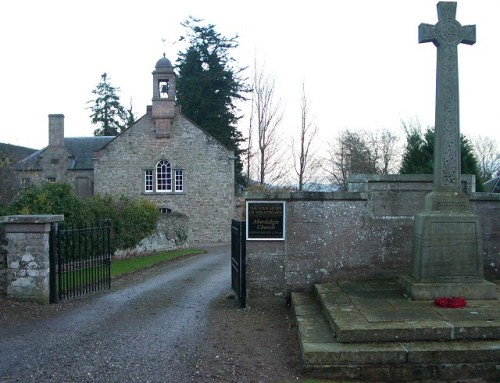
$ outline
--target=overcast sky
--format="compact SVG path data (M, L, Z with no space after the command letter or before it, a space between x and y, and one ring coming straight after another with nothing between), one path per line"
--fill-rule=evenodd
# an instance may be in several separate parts
M64 113L66 136L91 136L95 128L90 122L87 102L102 73L106 72L115 86L119 87L122 104L128 106L131 100L138 118L143 115L152 98L152 70L165 49L167 57L175 64L180 44L173 44L184 31L180 23L191 15L216 25L216 30L226 36L239 35L240 46L231 53L242 66L252 67L254 59L266 63L266 72L277 79L276 91L283 98L286 114L284 128L289 134L299 127L300 119L299 101L302 81L324 141L330 139L343 129L399 129L401 120L419 120L423 126L434 125L436 49L432 43L418 44L418 26L421 22L436 24L436 0L380 0L334 1L256 0L248 1L222 0L142 1L114 0L27 0L1 2L0 34L2 57L0 75L0 100L2 120L0 142L38 148L48 144L48 113ZM469 136L478 134L494 138L500 143L500 123L498 114L500 99L500 0L462 0L458 2L457 19L462 25L476 24L477 44L459 46L461 132Z

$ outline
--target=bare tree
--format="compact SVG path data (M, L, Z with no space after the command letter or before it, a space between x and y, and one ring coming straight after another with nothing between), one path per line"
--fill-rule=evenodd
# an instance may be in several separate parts
M388 130L384 130L375 132L355 131L346 129L341 131L333 143L329 143L329 149L324 164L323 168L331 182L334 185L340 190L346 191L348 187L348 179L351 174L380 174L395 171L398 165L399 152L398 139L396 135Z
M359 173L375 173L376 171L371 154L363 133L352 131L346 129L341 131L334 142L329 144L328 156L325 162L326 166L322 167L330 178L331 183L338 187L339 190L346 191L348 184L348 178L350 174Z
M253 147L253 128L254 114L253 110L254 104L252 100L251 107L250 116L248 128L248 136L246 140L247 142L247 147L245 151L246 173L246 183L247 187L251 184L251 166L253 158L255 154Z
M298 150L293 139L292 144L292 150L294 162L294 169L298 179L298 190L302 191L305 185L312 180L318 168L318 162L314 156L314 141L318 131L318 127L314 122L310 115L310 105L306 95L305 86L303 82L302 86L301 107L301 123L299 137Z
M476 136L472 141L474 152L478 160L479 166L480 176L483 181L486 181L500 174L500 153L496 141L490 137L484 136Z
M399 144L399 137L392 132L386 129L384 129L371 132L364 132L360 133L365 140L369 150L369 156L374 168L375 168L376 173L385 174L396 173L399 167L399 162L397 159L401 157L401 150Z
M286 168L284 158L284 146L280 144L278 133L278 129L283 119L283 110L281 104L281 99L276 98L275 89L275 79L266 75L263 66L259 68L255 60L254 65L254 76L252 98L252 117L250 120L250 131L255 130L256 134L257 145L254 166L256 170L257 181L263 188L274 184L283 177ZM252 161L250 154L248 159ZM251 132L248 137L252 137Z

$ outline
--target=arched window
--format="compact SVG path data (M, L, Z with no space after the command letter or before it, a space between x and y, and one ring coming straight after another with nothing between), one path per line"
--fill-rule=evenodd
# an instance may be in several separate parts
M142 168L143 178L143 193L184 193L184 169L175 168L166 160L161 160L156 163L154 168Z
M168 192L172 191L172 173L171 166L169 162L165 160L159 160L156 166L156 183L158 192Z

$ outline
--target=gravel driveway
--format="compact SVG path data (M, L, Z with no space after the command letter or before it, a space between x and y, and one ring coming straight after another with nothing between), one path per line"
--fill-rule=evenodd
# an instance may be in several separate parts
M187 382L199 379L196 350L200 349L206 336L209 304L212 300L228 294L230 283L229 246L209 248L207 254L188 257L170 264L168 268L161 270L152 269L115 286L112 292L102 293L92 297L45 307L16 303L4 300L0 302L0 382Z

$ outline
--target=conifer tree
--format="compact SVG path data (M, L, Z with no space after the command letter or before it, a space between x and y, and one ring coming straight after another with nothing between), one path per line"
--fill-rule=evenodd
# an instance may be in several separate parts
M97 97L87 103L92 104L89 108L92 112L90 116L92 124L100 126L94 132L94 136L115 136L131 125L130 114L121 104L118 94L119 88L112 86L106 73L102 73L100 81L92 92Z
M177 104L181 106L183 114L228 148L234 150L237 158L235 163L236 183L241 185L245 182L241 174L242 164L240 157L241 152L239 145L242 140L242 135L235 126L240 118L235 102L245 99L244 94L248 89L240 73L246 68L238 68L234 66L235 59L230 56L229 51L238 47L237 36L229 38L222 35L215 30L215 24L201 25L201 20L192 17L180 24L186 28L186 36L181 36L179 40L187 40L188 46L184 52L179 52L177 63L178 74L176 90Z
M420 128L407 130L407 143L400 171L401 174L433 174L434 136L434 130L429 127L423 136ZM471 144L465 136L461 134L460 138L461 152L461 174L474 174L476 177L476 191L482 191L482 181L480 175L478 161Z

